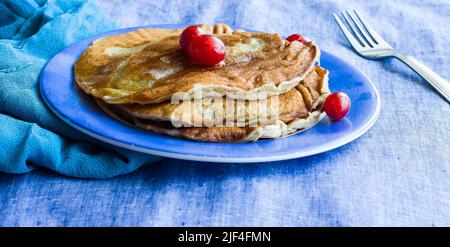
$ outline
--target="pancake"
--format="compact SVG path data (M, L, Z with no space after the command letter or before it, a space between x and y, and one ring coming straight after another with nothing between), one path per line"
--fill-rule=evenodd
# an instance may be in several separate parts
M250 127L210 127L212 128L200 127L176 128L168 126L160 126L157 122L153 122L140 119L136 119L134 124L138 127L160 134L187 139L195 141L208 142L248 142L257 141L260 139L273 139L278 138L292 134L296 132L310 128L320 121L324 114L319 110L311 112L306 118L298 118L288 123L279 120L272 124L264 126Z
M253 33L238 31L233 32L224 25L219 28L214 27L209 29L217 37L222 40L227 48L226 60L220 66L210 67L204 67L196 65L187 57L179 46L178 41L181 30L149 29L141 29L125 34L97 39L82 55L76 63L74 67L75 80L83 91L110 104L150 104L159 103L170 99L174 93L185 92L187 98L194 98L194 86L206 95L210 91L221 95L233 93L236 98L249 99L256 97L260 93L265 93L269 95L276 95L286 93L297 85L313 68L320 55L320 51L314 43L302 44L298 42L286 42L277 34L257 32Z
M300 83L297 87L291 90L277 98L275 96L261 100L256 100L240 102L243 109L239 112L236 101L229 101L224 97L219 100L214 99L198 101L183 101L179 104L169 101L156 104L143 105L135 104L117 105L121 110L126 112L130 115L137 118L158 121L171 121L177 127L189 127L193 126L200 127L211 125L218 126L224 126L228 123L240 124L239 127L255 125L260 119L259 123L264 125L272 123L279 119L284 122L288 122L296 118L302 118L307 116L309 112L316 108L316 104L320 103L319 97L323 97L329 93L328 84L328 71L318 66L316 66ZM265 111L265 117L261 118L261 111ZM227 111L228 107L232 109Z
M169 116L179 108L184 112L190 110L184 108L183 104L175 106L167 102L153 105L112 105L106 104L100 100L96 101L102 109L114 117L129 124L160 134L183 138L196 141L211 142L242 142L255 141L266 138L277 138L291 134L311 127L319 121L323 115L322 105L325 99L329 94L328 83L328 71L318 66L300 83L300 84L285 94L281 95L279 99L279 117L267 122L259 122L254 126L249 126L250 120L243 127L235 125L231 127L225 126L201 127L181 127L177 128L173 126Z
M257 141L260 139L271 139L278 138L292 134L296 132L310 128L319 122L324 115L321 104L318 104L318 108L309 113L305 118L296 118L291 121L286 123L278 119L275 123L264 126L248 127L186 127L176 128L170 125L170 122L146 120L133 117L122 111L118 108L97 99L96 101L100 108L113 117L121 121L134 126L160 134L194 141L209 142L246 142Z

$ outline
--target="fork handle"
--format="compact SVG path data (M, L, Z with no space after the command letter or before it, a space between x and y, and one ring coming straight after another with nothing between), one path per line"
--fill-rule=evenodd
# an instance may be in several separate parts
M450 83L440 76L434 72L429 68L425 65L416 59L411 56L402 54L395 54L394 56L398 59L404 63L418 74L425 80L435 88L450 104Z

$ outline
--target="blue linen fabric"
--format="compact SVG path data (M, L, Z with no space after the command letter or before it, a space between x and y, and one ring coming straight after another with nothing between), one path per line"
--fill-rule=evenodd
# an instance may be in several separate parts
M35 0L19 1L0 1L0 137L0 143L2 150L0 154L0 171L11 173L24 173L30 171L36 167L45 167L70 176L89 178L107 178L132 171L144 164L157 158L116 148L113 152L90 143L95 142L68 126L55 117L44 104L39 94L38 79L41 70L47 61L58 52L73 42L100 32L104 32L115 28L114 23L101 12L96 4L90 1L39 1Z
M165 159L132 173L107 180L82 180L68 178L43 170L21 175L0 174L0 224L36 226L48 225L67 226L327 226L450 226L450 107L428 84L405 66L394 60L369 61L356 55L348 45L333 19L332 13L352 7L358 9L392 46L421 60L445 78L450 79L450 34L448 30L450 2L445 0L415 1L411 0L385 1L347 1L340 0L304 1L255 0L251 1L134 1L100 0L99 5L109 13L121 27L167 23L210 23L223 22L256 30L279 32L285 35L298 32L316 41L322 49L331 52L356 66L372 80L380 92L382 107L379 119L367 133L355 141L329 152L295 160L256 164L215 164Z

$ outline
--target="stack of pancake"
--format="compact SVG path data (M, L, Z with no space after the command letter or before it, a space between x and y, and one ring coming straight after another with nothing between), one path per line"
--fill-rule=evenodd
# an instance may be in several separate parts
M229 26L217 23L214 27L202 25L204 30L222 40L226 47L226 58L222 63L214 67L205 67L194 64L179 46L179 36L183 29L158 29L146 28L119 35L105 37L97 40L84 52L75 65L74 72L77 84L84 92L93 96L101 108L114 117L138 127L161 134L184 138L197 141L216 142L236 142L255 141L262 138L278 138L312 126L319 121L323 114L322 105L329 92L328 85L328 71L317 65L320 54L318 47L312 42L305 44L285 41L278 34L258 32L233 31Z

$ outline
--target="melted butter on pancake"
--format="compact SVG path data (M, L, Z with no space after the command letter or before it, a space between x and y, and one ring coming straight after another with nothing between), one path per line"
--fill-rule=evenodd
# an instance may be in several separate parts
M105 50L106 55L111 56L120 56L127 55L142 51L144 49L151 44L153 43L151 42L150 42L134 47L124 48L126 47L110 47Z
M166 56L162 56L161 58L160 56L160 59L163 63L168 64L170 64L171 60L170 61L170 57Z
M227 49L227 54L229 54L232 56L239 56L247 53L259 51L263 50L265 43L263 40L255 38L254 38L252 39L251 39L250 43L239 43Z
M149 72L153 77L157 80L167 77L183 70L183 67L179 66L177 67L165 69L150 69Z

